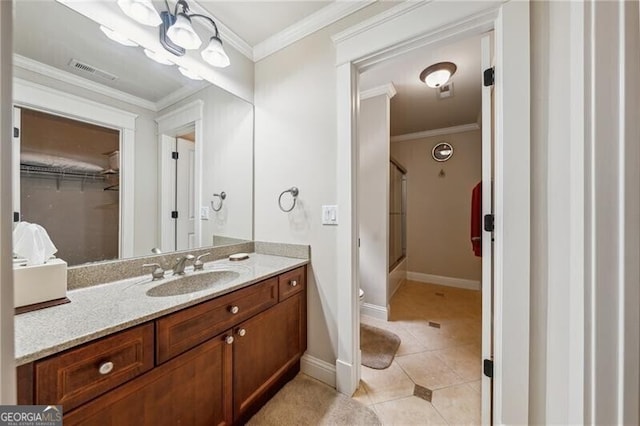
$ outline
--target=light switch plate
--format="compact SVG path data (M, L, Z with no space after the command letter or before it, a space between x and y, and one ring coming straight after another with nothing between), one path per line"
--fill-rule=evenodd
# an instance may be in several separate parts
M200 216L201 220L209 220L210 216L209 206L202 206L201 208L201 212Z
M322 225L338 225L338 206L334 205L322 205Z

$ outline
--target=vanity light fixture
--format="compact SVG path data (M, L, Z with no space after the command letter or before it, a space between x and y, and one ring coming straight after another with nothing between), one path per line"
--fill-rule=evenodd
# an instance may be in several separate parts
M150 0L118 0L117 4L127 16L144 25L153 26L159 26L162 22L160 16Z
M176 56L184 56L187 50L194 50L201 47L202 41L192 25L192 19L197 18L209 23L212 27L214 32L205 48L201 53L203 60L213 66L221 68L227 67L231 62L224 49L218 28L215 22L208 16L191 12L187 0L177 0L172 13L168 0L165 0L166 10L158 13L150 0L118 0L118 4L125 14L140 23L152 26L160 26L160 42L167 51Z
M451 62L441 62L432 65L423 70L420 74L419 78L428 86L432 88L437 88L447 83L456 71L458 66Z
M201 77L196 73L192 71L182 67L178 67L179 72L186 77L191 79L194 80L202 80L202 77Z
M110 39L122 45L130 47L136 47L139 45L118 33L100 24L100 30Z
M166 32L166 36L174 43L181 48L189 50L197 49L201 46L202 42L200 38L193 28L190 17L184 13L179 13L175 19L174 23L170 26Z
M173 65L174 63L165 56L152 51L148 49L144 49L144 54L150 59L160 64L165 65Z

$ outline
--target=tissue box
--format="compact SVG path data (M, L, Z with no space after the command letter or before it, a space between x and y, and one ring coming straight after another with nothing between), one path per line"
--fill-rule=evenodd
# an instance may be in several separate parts
M51 259L44 264L32 266L22 266L18 263L14 263L13 267L14 273L14 307L18 307L35 304L57 299L65 298L67 289L67 263L60 259Z

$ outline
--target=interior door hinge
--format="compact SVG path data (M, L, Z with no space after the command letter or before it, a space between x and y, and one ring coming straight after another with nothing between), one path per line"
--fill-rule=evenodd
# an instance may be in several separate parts
M171 153L172 159L177 160L178 160L179 156L179 153L176 151L175 151Z
M13 212L13 222L20 222L20 213L18 212Z
M14 138L18 138L20 135L20 129L16 127L14 127L13 130L13 136Z
M484 375L490 378L493 378L493 361L491 360L485 359L483 362L483 369Z
M483 76L484 86L491 86L494 84L495 78L495 67L492 67L485 70L484 69Z
M178 217L178 211L172 211L171 214L171 218L173 219L177 219Z
M484 230L488 232L493 232L494 230L494 223L495 219L493 214L488 214L484 216Z

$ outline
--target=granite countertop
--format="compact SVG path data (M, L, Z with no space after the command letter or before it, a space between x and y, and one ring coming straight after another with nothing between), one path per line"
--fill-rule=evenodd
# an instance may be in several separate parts
M71 303L19 315L14 318L15 332L15 353L17 365L25 364L107 335L151 320L250 285L289 270L309 263L308 259L291 258L264 254L250 253L250 259L232 262L226 259L206 263L204 272L194 272L187 267L187 276L206 273L213 270L235 270L239 275L229 281L217 284L208 289L187 294L161 297L152 297L146 294L148 290L169 281L170 277L157 281L151 281L151 274L69 291L67 295Z

